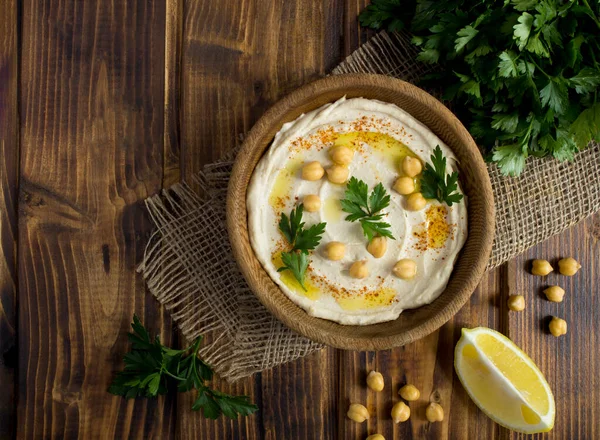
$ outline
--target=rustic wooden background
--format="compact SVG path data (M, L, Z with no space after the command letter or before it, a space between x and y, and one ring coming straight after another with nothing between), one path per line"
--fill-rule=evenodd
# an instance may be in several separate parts
M453 347L463 326L485 325L503 331L529 353L546 375L557 399L557 423L552 433L535 438L600 439L600 303L597 286L600 281L600 218L599 214L487 275L470 301L454 319L433 335L406 347L377 353L353 353L329 349L233 385L217 383L223 390L250 394L261 410L245 419L208 421L190 410L192 396L187 394L152 400L125 401L105 391L128 346L125 335L134 311L168 343L180 343L172 321L147 292L135 271L152 228L143 206L143 199L194 173L234 145L271 103L300 85L325 74L371 35L357 26L357 15L367 0L167 0L163 1L121 0L32 1L1 0L0 12L0 281L0 438L53 438L358 439L379 431L386 439L431 438L507 439L521 437L492 423L469 400L453 372ZM554 258L573 255L584 267L572 280L554 275L545 281L525 273L526 263L534 257ZM388 415L399 385L409 381L423 391L409 422L394 427ZM367 423L359 425L344 418L349 402L364 402L374 415ZM548 303L540 293L547 282L561 282L568 293L563 304ZM383 372L387 382L385 391L376 395L364 388L365 373L372 368ZM569 324L569 334L557 340L545 331L548 315L561 315ZM446 412L444 423L428 424L423 413L428 401L440 401ZM522 314L508 313L505 302L510 293L524 293L528 307Z

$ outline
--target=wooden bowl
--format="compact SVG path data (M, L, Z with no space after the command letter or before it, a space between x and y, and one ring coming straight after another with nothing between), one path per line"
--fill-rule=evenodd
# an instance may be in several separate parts
M302 87L287 96L270 108L251 130L236 159L229 184L227 206L227 225L234 255L243 274L252 290L269 311L293 330L311 339L337 348L357 350L380 350L404 345L430 334L449 320L467 301L480 281L489 258L494 235L494 203L490 180L484 162L475 142L462 124L443 104L424 91L406 82L381 75L353 74L326 77ZM460 178L462 187L468 198L468 236L445 291L432 303L417 309L404 311L396 320L367 326L344 325L311 316L289 299L272 280L256 258L249 240L246 203L246 191L255 167L284 123L294 120L302 114L339 99L344 96L375 99L395 104L426 125L454 151L460 163Z

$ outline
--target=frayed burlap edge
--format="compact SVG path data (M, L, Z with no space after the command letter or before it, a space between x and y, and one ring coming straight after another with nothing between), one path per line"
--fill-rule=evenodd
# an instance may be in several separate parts
M151 292L169 311L185 337L190 340L201 334L207 335L208 344L202 347L201 354L223 378L233 381L309 354L322 346L291 331L272 316L255 297L246 284L232 256L225 225L225 205L227 186L236 149L217 163L207 165L196 178L202 195L195 193L184 182L146 200L146 206L157 229L148 243L144 259L139 268ZM518 178L503 177L493 163L488 167L496 202L496 237L488 268L495 267L543 240L561 232L600 209L600 145L595 144L577 155L573 163L563 163L550 159L529 160L526 171ZM429 67L415 62L416 51L405 34L388 34L382 32L355 52L334 70L333 74L360 72L385 74L413 82L429 71Z

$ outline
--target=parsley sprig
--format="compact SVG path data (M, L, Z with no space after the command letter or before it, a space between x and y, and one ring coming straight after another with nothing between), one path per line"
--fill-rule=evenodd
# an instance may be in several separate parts
M359 221L362 227L364 235L370 240L377 235L395 239L390 230L391 225L383 221L384 214L380 212L390 204L390 197L381 183L374 188L370 195L368 193L368 186L364 181L360 180L355 177L351 177L347 184L345 194L345 198L341 200L342 210L350 214L345 219L351 222Z
M517 175L521 173L529 156L551 156L558 160L572 160L576 152L586 147L592 139L600 142L600 2L588 0L439 0L373 0L360 16L361 24L374 28L386 28L391 31L407 28L413 35L412 41L420 50L417 60L437 67L423 78L423 84L444 92L444 100L449 101L454 111L486 153L486 158L497 163L504 174Z
M278 269L278 273L286 270L290 270L302 288L306 291L305 280L305 275L310 262L308 256L310 250L314 250L319 244L326 227L326 223L319 223L304 229L305 224L302 220L304 206L301 204L292 210L289 217L284 213L281 214L281 218L279 224L279 229L292 248L290 252L282 252L281 257L284 265Z
M446 158L443 156L441 148L437 145L431 157L431 161L433 165L426 163L421 179L421 191L424 197L428 199L435 199L450 206L454 203L458 203L463 199L463 195L457 192L458 188L458 172L456 171L450 174L446 174Z
M125 369L117 373L108 391L113 394L128 398L143 397L154 397L165 394L170 390L175 389L180 392L185 392L195 388L198 392L197 398L192 406L192 410L197 411L201 410L206 418L215 419L222 414L230 418L235 418L239 415L247 416L257 411L258 407L251 403L248 396L232 396L213 389L206 385L204 381L210 381L214 375L210 366L197 356L203 336L198 336L191 346L180 350L173 349L162 345L158 336L153 339L135 314L132 325L133 333L128 333L128 338L132 345L132 350L124 355Z

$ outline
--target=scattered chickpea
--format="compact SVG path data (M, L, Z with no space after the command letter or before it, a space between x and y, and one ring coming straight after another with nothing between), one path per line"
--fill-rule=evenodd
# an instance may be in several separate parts
M508 308L513 311L518 312L523 311L525 308L525 301L523 295L510 295L507 301Z
M402 171L409 177L414 177L421 173L422 169L422 164L420 160L414 157L406 156L402 162Z
M349 169L344 166L338 164L330 166L332 167L327 168L327 177L330 182L336 184L342 184L346 182L348 178L349 174Z
M354 156L354 152L349 148L345 146L339 145L341 146L334 146L329 150L329 154L333 162L339 165L349 165L352 161Z
M443 421L444 417L444 412L442 406L432 401L426 408L426 417L429 422L439 422Z
M415 191L415 184L413 178L404 176L397 179L392 188L397 192L402 195L409 195Z
M567 333L567 325L566 321L560 318L556 317L552 317L552 319L550 323L549 324L549 329L552 335L556 337L559 337Z
M336 261L340 260L344 257L345 253L345 247L344 243L336 241L328 242L325 247L324 252L325 257L332 261Z
M410 407L401 401L392 406L391 415L394 423L399 423L407 421L410 417Z
M581 267L581 266L574 258L570 257L559 260L558 264L559 268L559 271L562 275L571 276L575 275Z
M408 401L414 401L418 400L420 396L420 392L415 386L411 384L408 384L399 389L399 395L404 399Z
M351 266L349 270L350 276L354 278L361 279L363 279L367 277L369 272L368 269L366 261L355 261Z
M422 209L426 206L427 202L426 200L420 192L416 192L408 196L406 201L408 210L414 211L418 211Z
M385 440L385 438L380 434L372 434L374 435L370 435L365 439L368 440Z
M304 165L302 169L302 179L310 181L316 181L322 178L325 172L324 169L318 161L314 161Z
M382 374L378 372L374 371L371 371L367 376L367 383L368 387L377 392L379 392L383 390L384 386L384 379Z
M383 257L386 252L387 248L387 239L384 237L374 237L369 243L367 247L368 252L374 256L375 258L379 258Z
M306 211L311 212L315 212L319 210L321 206L321 201L319 196L317 195L312 194L310 195L306 195L303 200L303 204Z
M556 302L562 302L565 294L565 290L558 286L551 286L549 287L543 291L549 301Z
M393 269L393 273L398 277L405 280L409 280L414 278L417 273L417 267L416 262L410 259L400 259L395 265Z
M369 418L369 413L366 407L360 404L354 403L350 405L347 413L347 417L356 422L362 423Z
M553 269L550 263L546 260L535 259L532 264L532 268L531 272L533 275L544 276L548 275L549 273L553 271Z

